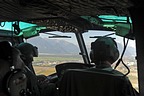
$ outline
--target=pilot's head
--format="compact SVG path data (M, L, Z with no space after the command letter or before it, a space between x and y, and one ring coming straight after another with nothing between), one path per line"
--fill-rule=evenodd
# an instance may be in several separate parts
M19 44L17 47L20 51L22 54L24 58L23 59L26 64L31 63L33 61L33 57L37 57L38 56L38 52L37 47L36 47L29 43L24 43L26 42Z
M111 64L115 62L118 58L119 56L119 52L117 48L117 45L113 38L109 37L103 37L99 38L94 42L91 43L91 50L90 54L91 62L97 64L95 65L101 64L101 63L106 61L110 63Z

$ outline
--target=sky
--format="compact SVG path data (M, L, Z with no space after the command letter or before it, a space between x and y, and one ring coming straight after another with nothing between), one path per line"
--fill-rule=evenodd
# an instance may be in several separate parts
M96 38L91 38L89 37L98 36L102 36L107 35L115 32L109 31L95 31L89 30L91 31L86 32L83 34L84 40L86 43L86 45L90 45L91 43L92 42L96 40ZM57 39L66 40L68 42L72 43L76 45L78 45L75 35L76 34L70 33L66 33L56 32L56 34L60 35L71 36L71 38L54 38L52 39ZM123 46L123 37L118 36L114 34L115 35L111 35L108 37L112 37L115 38L115 41L122 44ZM136 48L135 47L135 40L129 40L128 45L129 46ZM39 35L44 38L48 38L49 36L53 36L51 35L43 34Z

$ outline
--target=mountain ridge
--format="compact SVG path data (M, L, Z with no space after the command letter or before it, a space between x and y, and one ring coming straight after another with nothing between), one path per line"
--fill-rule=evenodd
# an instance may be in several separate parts
M72 43L62 40L58 40L46 38L38 37L34 37L36 38L31 38L31 39L27 41L32 44L33 44L33 45L38 47L39 54L40 53L55 54L74 54L78 53L79 48L77 47L79 46L77 46Z
M78 54L80 52L78 46L72 43L68 42L64 40L60 40L59 38L59 40L46 38L39 37L35 37L33 38L27 40L27 41L35 46L37 46L39 51L39 53L54 54ZM127 56L134 56L136 55L135 48L131 47L132 46L127 46L126 50L124 55ZM122 53L123 49L123 45L121 43L117 43L119 51L120 51L120 55ZM90 45L88 45L88 49L90 52Z

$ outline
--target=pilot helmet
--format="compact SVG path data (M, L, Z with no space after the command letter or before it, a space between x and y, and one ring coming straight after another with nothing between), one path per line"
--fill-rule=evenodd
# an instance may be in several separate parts
M109 61L111 64L115 62L118 58L119 57L119 53L116 42L115 42L113 38L109 37L101 37L97 39L95 39L97 40L91 43L91 50L90 54L91 62L93 63L97 63L105 61Z
M32 45L32 44L24 42L22 43L20 43L17 47L20 51L24 60L24 61L28 62L32 62L33 61L33 57L38 57L38 48L37 47Z

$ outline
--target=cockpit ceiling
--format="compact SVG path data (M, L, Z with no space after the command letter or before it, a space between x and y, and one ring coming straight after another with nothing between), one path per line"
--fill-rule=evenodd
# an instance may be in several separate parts
M0 3L0 22L5 21L17 21L15 20L24 21L43 19L46 19L58 17L62 17L66 19L73 20L80 16L94 16L108 14L113 15L117 15L122 16L129 15L127 8L128 8L134 5L133 4L130 0L1 0Z

